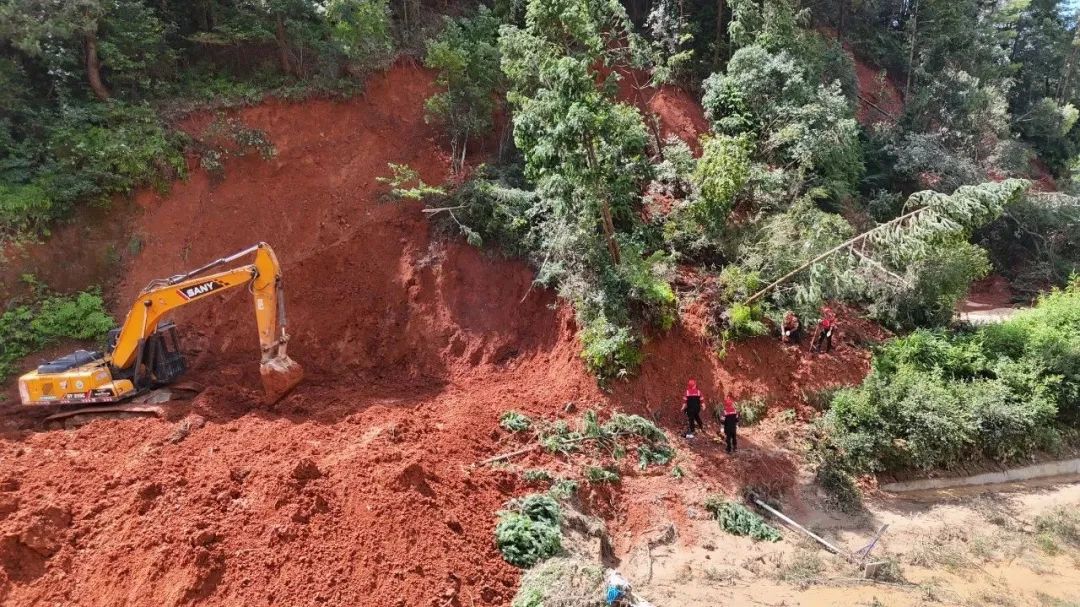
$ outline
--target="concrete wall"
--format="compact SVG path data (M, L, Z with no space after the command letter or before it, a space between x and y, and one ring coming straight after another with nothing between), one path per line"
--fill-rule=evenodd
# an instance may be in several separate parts
M1056 476L1075 474L1080 474L1080 458L1067 460L1047 462L1024 467L963 477L924 479L892 483L881 486L882 491L897 492L944 489L955 487L983 485L1005 483Z

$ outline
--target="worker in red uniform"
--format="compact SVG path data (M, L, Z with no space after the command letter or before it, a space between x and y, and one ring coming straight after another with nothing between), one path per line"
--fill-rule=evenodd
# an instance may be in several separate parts
M729 394L724 397L723 424L727 452L731 453L737 450L737 429L739 416L736 408L734 398Z
M797 316L789 309L784 315L781 328L781 333L782 343L798 343L799 339L800 322Z
M835 315L831 308L827 307L822 307L822 314L815 337L814 343L811 344L812 351L829 353L831 347L831 339L837 324Z
M704 430L701 418L701 413L704 408L704 400L702 395L696 384L696 380L692 378L688 380L687 388L684 397L684 402L681 409L686 415L688 422L688 427L685 438L693 438L695 426L700 430Z

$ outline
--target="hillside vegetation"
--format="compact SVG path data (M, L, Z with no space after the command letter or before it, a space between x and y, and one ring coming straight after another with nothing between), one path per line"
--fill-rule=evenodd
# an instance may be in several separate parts
M1075 17L1060 0L984 4L976 0L860 3L828 0L805 5L787 0L682 1L571 0L470 3L452 7L418 0L212 0L200 2L2 0L0 18L0 239L39 238L80 204L102 203L146 184L163 188L189 169L184 154L195 154L203 168L220 174L229 155L276 152L266 135L221 114L204 133L181 135L174 122L190 109L219 109L265 96L352 95L369 75L403 54L415 57L434 72L440 91L426 100L427 120L441 129L455 175L449 184L425 184L408 166L388 166L386 180L397 196L428 201L432 217L471 243L527 259L576 311L583 359L602 383L629 376L640 366L645 337L677 325L684 297L699 296L706 302L710 335L721 354L730 340L768 332L787 309L796 311L808 327L828 300L845 300L896 331L943 328L972 282L995 270L1029 292L1065 284L1080 257L1076 171L1080 149ZM1062 387L1017 354L1003 371L995 351L979 371L961 372L944 368L876 370L870 381L897 385L936 373L971 380L953 400L994 399L998 393L1045 395L1045 406L1027 422L1064 418ZM699 96L710 131L694 141L666 135L649 101L672 85ZM896 453L868 446L855 468L940 465L958 453ZM1046 433L1025 436L1023 445L995 445L972 429L961 441L1001 458L1049 445ZM970 338L919 332L886 348L879 361L924 342L967 351ZM874 400L866 387L841 396L835 418ZM884 88L903 98L899 113L873 102ZM874 82L859 81L854 57L881 70ZM469 151L494 149L481 167ZM1035 315L1028 322L1041 327L1050 320ZM865 431L851 421L851 436Z

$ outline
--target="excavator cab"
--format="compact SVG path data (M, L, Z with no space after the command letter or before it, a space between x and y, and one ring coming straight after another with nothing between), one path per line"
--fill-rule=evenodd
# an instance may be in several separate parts
M174 382L187 371L187 364L180 346L180 342L175 323L169 321L159 325L156 331L146 338L139 356L140 364L136 364L126 370L113 370L114 376L130 379L139 391L163 386ZM109 330L107 337L109 351L115 349L120 333L120 329Z

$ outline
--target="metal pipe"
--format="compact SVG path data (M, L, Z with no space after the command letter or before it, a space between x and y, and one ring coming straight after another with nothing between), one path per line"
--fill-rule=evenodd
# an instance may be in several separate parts
M832 552L852 562L853 558L846 550L841 549L817 535L780 512L769 506L755 497L751 497L753 502L773 515L794 528L804 533L824 546Z

